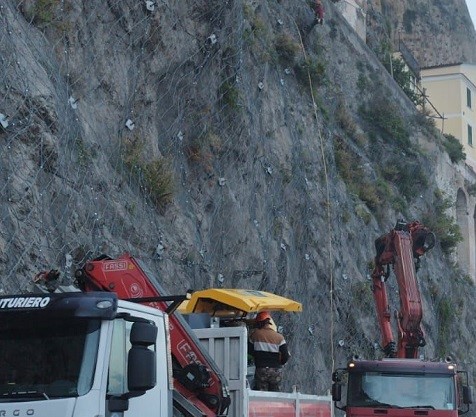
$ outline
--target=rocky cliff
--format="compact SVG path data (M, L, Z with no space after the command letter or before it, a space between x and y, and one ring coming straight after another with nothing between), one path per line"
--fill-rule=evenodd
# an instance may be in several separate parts
M401 40L410 48L421 67L425 67L464 62L476 63L476 33L467 8L465 0L456 0L428 2L423 0L410 1L370 0L369 5L369 32L372 36L373 28L377 28L396 43ZM386 37L377 36L380 43Z
M126 250L143 259L172 293L214 286L263 289L302 301L304 314L278 317L294 356L286 371L286 389L298 384L304 392L325 392L330 386L331 371L354 353L369 357L381 356L369 277L374 251L373 240L393 227L397 218L426 220L439 227L439 244L422 262L420 277L425 310L424 326L429 342L423 353L431 358L449 353L469 369L473 368L472 337L476 329L473 303L474 285L455 264L454 203L457 188L464 186L464 164L452 164L441 137L387 73L373 50L355 35L330 2L326 4L326 24L313 26L313 11L305 0L179 0L151 2L116 0L83 2L48 0L5 1L0 8L0 36L1 42L0 113L4 116L0 134L1 197L0 250L1 291L26 291L32 277L41 270L58 267L65 283L72 282L75 269L89 259L103 253L116 257ZM375 3L374 33L386 33L379 23L389 16L412 16L407 32L429 65L439 56L456 58L450 45L459 45L467 60L476 54L450 24L438 52L416 41L425 33L441 37L435 21L424 20L413 6L392 9L392 2ZM467 11L447 9L461 25L470 24ZM425 8L436 15L446 8L441 1ZM394 280L389 280L393 300L396 304Z

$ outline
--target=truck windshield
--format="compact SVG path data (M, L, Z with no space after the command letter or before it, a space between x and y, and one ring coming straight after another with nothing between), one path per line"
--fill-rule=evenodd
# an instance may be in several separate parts
M361 373L351 373L349 377L347 406L356 407L385 407L408 408L426 408L438 410L455 410L457 406L456 402L455 389L452 375L446 375L426 374L422 375L408 374L392 374L376 372L365 372Z
M29 401L37 399L48 399L62 397L73 397L86 394L91 388L97 355L99 336L100 320L69 317L65 318L49 317L42 320L38 317L21 315L0 320L0 402L15 401Z

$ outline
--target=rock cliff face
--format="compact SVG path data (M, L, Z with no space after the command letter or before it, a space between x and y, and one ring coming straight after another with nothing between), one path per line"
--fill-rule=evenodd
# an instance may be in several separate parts
M385 28L385 32L395 41L402 40L410 48L421 67L435 66L439 65L465 62L476 63L476 33L467 8L465 0L454 0L429 2L424 0L409 1L371 0L370 5L369 22L371 27L376 24L379 28Z
M5 116L0 132L0 265L2 292L24 291L37 271L59 268L65 283L72 282L75 268L102 252L114 257L126 250L143 259L172 293L215 286L263 289L302 301L303 315L274 317L282 326L294 356L286 370L286 389L298 384L304 392L326 392L333 367L343 365L350 355L381 356L369 277L376 237L388 231L399 217L432 221L447 226L456 210L436 210L443 205L442 192L454 203L457 188L465 186L464 166L452 164L442 145L442 138L420 114L379 62L374 52L355 35L329 1L324 25L313 26L313 12L306 0L162 0L147 8L146 3L129 0L82 1L5 1L0 8L1 69L0 84L0 113ZM474 287L439 244L423 261L420 274L428 345L423 352L429 357L450 353L471 370L473 365L472 336L475 332ZM440 58L472 60L476 52L461 40L469 18L460 1L458 10L435 2L424 9L444 21L444 10L458 22L457 29L448 23L444 42L417 43L419 39L442 37L440 27L413 3L392 9L392 2L375 3L374 34L385 33L384 26L377 26L389 15L406 24L405 35L428 65ZM395 279L389 280L392 301L397 309ZM443 243L452 238L440 230Z

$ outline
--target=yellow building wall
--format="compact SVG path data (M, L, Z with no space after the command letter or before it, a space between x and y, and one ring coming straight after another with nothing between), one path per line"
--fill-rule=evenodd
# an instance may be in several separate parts
M468 64L463 64L461 67L462 72L466 77L461 84L462 102L462 107L463 111L462 118L462 135L468 162L469 160L471 166L476 169L476 66ZM472 138L472 146L468 145L468 123L472 128L473 133ZM467 106L467 89L471 90L471 108Z
M466 76L472 83L476 85L476 66L471 64L463 64L459 67L461 68L461 72L466 75Z
M422 86L425 90L429 100L438 111L440 114L451 115L461 115L462 110L461 107L461 94L460 81L456 79L449 80L430 80L428 81L422 76Z
M462 144L463 133L461 120L459 117L458 119L455 118L451 119L444 120L444 124L440 119L438 119L437 126L443 133L452 135L459 139Z
M438 111L441 114L446 118L443 122L441 119L435 119L436 125L442 132L451 134L460 140L465 150L467 157L466 162L476 170L476 66L469 64L462 64L453 66L423 69L421 73L422 80L421 84L426 91L429 100ZM473 133L472 138L472 145L468 144L468 125L472 126ZM467 89L471 90L471 108L467 106ZM425 106L433 113L430 105Z

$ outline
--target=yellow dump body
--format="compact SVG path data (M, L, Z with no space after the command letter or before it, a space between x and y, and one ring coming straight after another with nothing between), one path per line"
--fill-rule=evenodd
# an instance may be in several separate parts
M178 310L181 314L202 313L208 313L213 316L221 317L228 316L243 316L249 313L255 313L261 311L271 311L302 312L302 307L301 303L295 301L284 297L267 292L254 290L238 289L222 289L215 288L193 292L189 300L182 303Z

